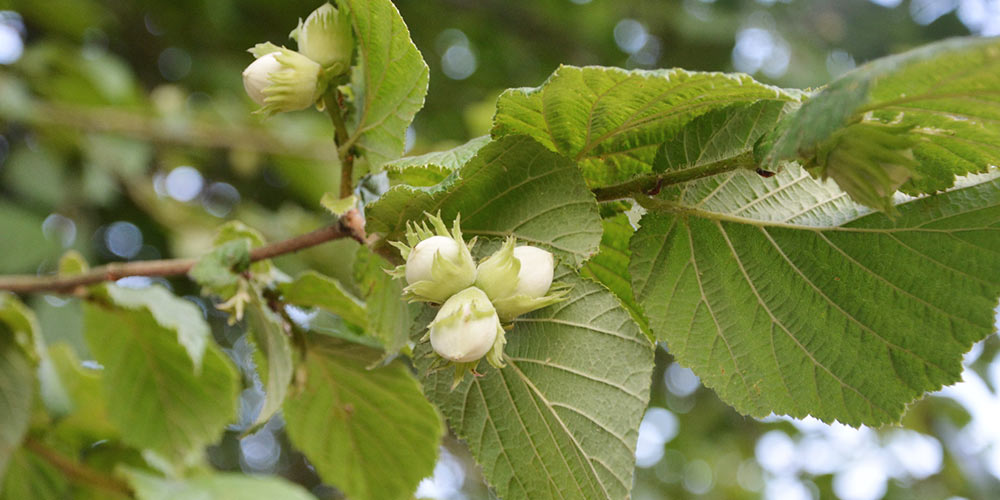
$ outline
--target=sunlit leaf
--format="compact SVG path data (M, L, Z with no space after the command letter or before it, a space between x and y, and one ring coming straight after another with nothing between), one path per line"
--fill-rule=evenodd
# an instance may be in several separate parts
M170 479L154 476L136 469L125 468L121 471L134 489L138 500L254 500L272 499L291 500L313 500L313 496L301 486L277 477L256 476L231 473L216 473L183 479Z
M127 304L126 308L94 304L85 304L85 334L92 353L104 369L101 380L108 397L108 416L118 429L124 442L139 448L152 450L179 464L219 438L226 424L234 418L236 404L237 382L235 370L213 342L202 344L201 367L197 369L188 348L180 342L181 337L175 329L182 321L185 329L199 331L208 329L197 307L164 291L118 289L111 284L107 291L119 303ZM161 318L162 313L174 312ZM181 301L192 307L191 311Z
M616 68L561 66L542 86L532 89L511 89L502 94L498 102L493 135L499 137L511 134L527 134L547 147L579 162L588 184L592 187L614 184L651 171L657 148L676 134L685 123L709 111L740 103L750 103L763 99L797 102L800 91L781 89L756 82L749 75L691 72L680 69L628 71Z
M200 369L203 355L211 339L211 333L207 324L203 319L201 310L195 304L178 298L161 286L152 286L141 289L133 289L108 284L107 293L117 306L132 310L147 309L153 316L158 324L162 327L176 332L176 341L184 347L196 370Z
M394 5L388 0L341 0L349 6L355 32L359 63L352 77L356 111L352 117L350 142L354 143L374 170L379 170L383 163L398 158L404 150L406 130L418 110L422 107L427 90L429 70L419 51L410 39L408 30Z
M343 491L351 498L361 500L387 500L411 498L419 481L433 471L442 430L440 418L424 397L406 365L398 361L370 370L366 368L381 359L380 351L320 336L310 347L305 361L306 383L302 393L288 399L284 406L288 433L294 445L305 454L323 479Z

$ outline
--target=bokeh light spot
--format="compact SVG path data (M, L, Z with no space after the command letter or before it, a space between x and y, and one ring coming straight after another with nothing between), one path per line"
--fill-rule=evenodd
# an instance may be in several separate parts
M179 201L186 202L191 201L201 193L205 181L199 171L192 167L188 166L181 166L174 169L168 174L164 180L164 189L169 196Z
M143 241L143 237L139 228L135 225L131 223L123 221L117 221L108 226L104 233L104 239L106 247L114 254L120 257L127 258L131 258L135 256L142 247Z

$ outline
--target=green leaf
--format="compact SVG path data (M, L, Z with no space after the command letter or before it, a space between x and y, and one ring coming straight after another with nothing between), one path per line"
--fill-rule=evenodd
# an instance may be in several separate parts
M756 153L768 169L794 159L815 170L817 176L832 177L853 197L863 203L880 208L891 206L891 195L897 187L909 194L931 193L951 187L956 176L985 172L989 166L1000 163L1000 129L995 125L1000 118L1000 38L959 38L928 45L902 54L873 61L839 78L809 100L797 112L786 115L772 134L764 140ZM888 137L876 132L887 128L895 133Z
M6 327L4 335L9 337L14 344L21 349L25 356L34 363L39 360L39 354L44 349L36 315L13 294L5 291L0 291L0 328Z
M106 397L101 381L101 370L84 368L69 344L58 342L49 346L46 358L43 363L50 362L60 388L69 402L69 407L64 409L55 426L54 433L61 442L72 443L82 448L102 439L112 439L117 436L117 432L109 419L106 408Z
M104 305L86 304L84 314L85 334L92 353L104 367L102 379L105 392L111 396L107 403L108 416L118 429L124 442L137 448L153 450L177 464L203 452L204 446L218 439L235 414L237 390L237 375L230 363L213 343L202 345L201 370L196 369L188 348L181 343L182 336L173 329L182 321L187 329L208 331L199 309L191 303L191 310L178 303L182 301L165 291L128 290L109 285L108 291L118 302L131 304L135 308L115 308ZM161 319L164 311L174 311L176 315Z
M231 293L232 288L238 284L240 277L237 273L247 269L250 264L250 247L251 243L249 239L242 238L223 243L204 256L200 258L188 274L191 279L209 290L219 293Z
M246 328L253 336L254 343L262 356L255 356L264 388L265 400L262 408L255 421L256 426L265 423L279 410L288 392L294 369L291 346L281 319L265 305L259 293L254 289L246 312Z
M168 479L152 475L133 468L122 468L121 472L133 488L139 500L245 500L279 499L284 500L314 500L313 496L300 486L278 477L245 475L234 473L220 473L184 479Z
M340 198L332 193L325 193L320 200L321 205L334 215L339 217L342 216L350 210L356 207L358 202L358 197L354 195L351 195L345 198Z
M367 306L365 311L367 330L380 340L386 351L387 357L392 357L406 345L412 320L409 306L402 297L403 283L391 277L386 271L394 268L387 261L364 247L360 247L356 253L354 266L355 279L365 297Z
M604 231L599 252L581 266L580 275L602 284L615 294L640 328L649 338L653 337L642 309L635 299L632 289L631 278L628 268L631 256L629 248L629 240L635 231L624 214L619 214L603 221Z
M638 428L648 402L653 365L653 347L616 298L601 285L582 279L561 265L556 279L573 286L567 300L518 318L513 329L507 333L506 367L498 371L484 362L477 367L482 377L467 377L452 391L453 370L427 371L433 359L426 342L418 347L416 362L424 377L425 393L446 415L451 428L467 443L499 497L511 500L526 498L595 498L627 499L632 486Z
M81 274L87 271L89 268L85 258L78 251L70 249L60 257L58 265L58 274L63 275L74 275Z
M156 285L141 289L126 288L108 284L106 289L109 296L116 305L131 310L148 310L161 328L175 331L177 342L184 347L194 366L196 372L200 370L204 353L211 340L211 333L207 324L202 317L202 312L195 304L177 297L161 286Z
M683 127L674 137L661 145L654 160L653 171L657 172L702 166L735 157L751 150L755 142L763 135L774 127L787 103L782 101L762 100L751 104L737 104L714 110L696 118Z
M405 157L387 164L383 167L389 172L390 178L397 183L423 187L432 186L445 180L450 174L463 166L484 146L490 142L490 136L482 136L473 139L459 146L445 151L433 152L417 156Z
M462 232L468 236L502 237L513 233L521 241L548 248L578 266L598 249L601 230L596 202L572 160L551 152L530 138L518 136L502 138L482 147L474 158L461 168L451 184L433 192L404 186L393 188L366 209L369 232L381 232L389 240L402 240L408 220L424 220L424 213L440 212L444 221L451 221L460 213Z
M10 458L6 478L0 478L0 500L64 500L68 498L69 483L62 473L26 449L22 448L15 451Z
M35 368L25 352L17 343L11 330L4 323L0 323L0 403L0 465L0 482L2 480L11 456L19 446L28 428L36 384L35 379Z
M346 321L354 324L362 328L368 328L368 317L365 304L346 291L339 281L314 271L306 271L299 275L293 281L280 284L278 288L285 302L294 305L308 307L319 307L337 315Z
M432 473L443 429L440 418L424 397L406 365L399 361L371 370L366 369L382 356L379 351L325 337L317 337L317 342L311 345L305 360L306 383L302 393L286 401L284 413L291 442L307 456L323 480L339 488L350 498L360 500L386 500L411 498L420 480Z
M214 246L220 247L234 241L245 239L250 241L250 248L257 248L265 245L266 241L262 234L255 229L237 220L232 220L220 226L217 230L214 240ZM273 278L272 273L274 269L270 259L265 259L250 264L249 268L254 277L258 281L268 282Z
M800 417L811 415L826 422L874 425L897 422L909 403L926 392L960 380L962 353L994 331L994 307L1000 294L1000 260L994 250L1000 243L1000 180L980 175L966 180L964 188L916 200L897 199L898 216L893 219L852 202L834 184L817 181L799 167L789 166L768 180L743 170L690 183L682 192L665 193L673 200L647 200L650 211L631 240L633 289L658 339L666 341L672 354L740 412L758 417L774 413Z
M499 99L492 135L497 137L513 134L528 134L547 147L579 162L588 184L592 187L614 184L651 171L657 147L675 135L685 123L706 112L739 103L755 102L762 99L796 101L801 97L799 91L781 89L756 82L749 75L693 72L678 69L647 71L643 70L628 71L615 68L561 66L540 88L507 90Z
M429 70L419 51L410 39L408 30L395 6L388 0L341 0L349 6L360 60L352 75L355 109L350 126L351 132L348 142L358 148L375 172L386 162L398 158L404 150L405 132L417 111L423 106L428 84Z

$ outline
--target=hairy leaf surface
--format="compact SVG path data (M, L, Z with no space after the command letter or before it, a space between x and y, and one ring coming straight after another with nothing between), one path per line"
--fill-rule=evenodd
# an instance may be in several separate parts
M815 174L832 177L858 201L880 208L891 207L891 194L897 187L910 194L931 193L951 187L956 176L985 172L989 166L1000 163L1000 38L958 38L932 44L901 54L876 60L837 79L803 105L797 112L787 115L756 152L767 168L777 168L783 161L796 160L817 168Z
M366 369L382 357L379 351L325 337L317 337L318 342L312 344L305 360L306 380L302 393L288 399L285 404L287 430L293 444L307 456L322 478L355 499L389 500L410 498L420 480L432 473L443 429L440 418L424 397L406 365L398 361L372 370Z
M578 277L562 266L556 278L573 286L568 300L518 318L513 329L507 333L506 367L498 371L482 361L478 368L483 377L468 376L452 391L453 371L449 369L427 372L433 359L427 343L419 345L417 364L425 376L424 385L428 397L442 410L454 431L467 442L487 478L501 498L625 499L631 490L638 427L648 402L653 363L652 346L614 295L600 285Z
M592 187L614 184L651 171L657 148L679 131L685 123L706 112L739 103L748 103L763 99L787 101L798 101L800 91L781 89L756 82L749 75L694 72L677 69L648 71L644 70L625 71L619 68L562 66L539 88L507 90L499 99L492 135L498 137L513 134L527 134L547 147L579 162L588 184Z
M831 182L819 182L798 167L790 166L770 180L742 171L697 181L663 195L668 201L653 201L631 243L633 258L630 268L635 292L658 339L666 341L672 353L737 410L758 417L774 412L799 417L811 415L828 422L838 420L852 425L897 422L909 401L960 379L962 353L994 331L993 309L1000 294L1000 259L994 249L1000 244L1000 183L990 175L966 179L967 186L941 195L914 200L897 195L898 218L890 218L852 202Z

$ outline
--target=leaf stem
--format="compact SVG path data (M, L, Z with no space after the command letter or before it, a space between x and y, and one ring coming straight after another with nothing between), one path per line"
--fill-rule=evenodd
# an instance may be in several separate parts
M753 159L751 150L740 155L715 162L686 169L669 171L659 174L653 174L633 179L619 184L592 189L598 202L617 200L631 197L635 194L652 195L662 187L686 182L727 172L740 168L753 168L756 164Z
M50 464L71 480L98 488L107 492L133 497L132 489L126 482L85 465L66 456L33 438L29 437L24 442L24 447Z
M348 144L349 136L343 117L340 101L342 96L339 90L335 89L326 94L323 99L324 105L335 129L334 139L338 147L338 156L341 168L340 191L340 197L345 198L351 195L353 191L353 165L354 157Z
M174 259L113 263L98 267L77 275L61 276L14 275L0 276L0 290L23 293L38 292L74 293L79 287L131 276L170 276L186 274L196 263L197 259ZM268 259L312 247L333 240L349 237L364 245L369 243L364 230L364 221L357 209L352 209L341 217L337 223L289 239L253 249L250 256L252 262Z

